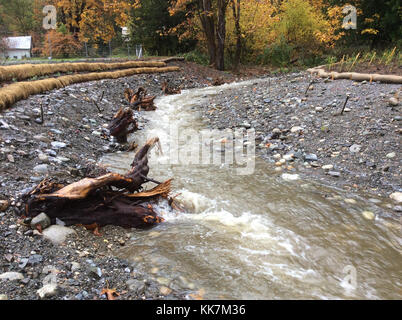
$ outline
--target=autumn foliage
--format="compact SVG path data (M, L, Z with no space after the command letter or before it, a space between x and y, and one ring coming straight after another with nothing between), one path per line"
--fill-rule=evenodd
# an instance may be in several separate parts
M55 30L51 30L46 35L42 49L42 56L50 56L52 53L52 56L57 57L64 58L69 57L75 55L82 49L82 45L73 35L69 34L64 34Z

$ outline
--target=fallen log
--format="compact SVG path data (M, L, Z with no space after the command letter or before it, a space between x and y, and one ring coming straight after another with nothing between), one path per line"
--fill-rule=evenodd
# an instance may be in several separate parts
M171 184L171 179L148 191L139 192L143 184L153 180L146 177L149 171L148 162L148 153L154 145L159 143L159 138L152 138L135 154L131 170L125 175L110 173L105 174L96 178L85 178L66 186L46 180L43 181L29 193L23 196L25 207L23 214L28 217L34 217L44 211L54 224L58 218L67 225L95 225L101 227L107 225L115 225L127 228L133 227L140 228L146 228L162 222L163 220L152 207L153 202L161 197L168 198Z
M135 119L134 119L132 110L129 108L124 108L122 107L114 116L109 126L110 135L116 138L119 143L126 143L128 134L138 130L138 125Z

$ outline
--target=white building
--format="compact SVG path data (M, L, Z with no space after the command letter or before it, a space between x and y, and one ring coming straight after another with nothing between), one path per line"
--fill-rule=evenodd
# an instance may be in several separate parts
M0 57L2 58L6 58L21 59L24 57L30 58L31 56L32 44L32 37L30 36L22 36L18 37L12 37L4 38L7 48L4 52L0 52Z

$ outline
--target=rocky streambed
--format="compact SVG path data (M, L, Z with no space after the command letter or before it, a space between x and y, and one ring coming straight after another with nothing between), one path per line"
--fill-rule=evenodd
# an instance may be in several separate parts
M217 74L206 68L201 70L190 64L176 63L182 67L182 71L167 74L141 75L115 80L106 80L75 85L21 101L0 115L0 199L9 201L10 206L0 214L0 299L106 299L103 288L116 289L120 299L183 299L187 296L174 284L184 279L170 279L169 284L152 269L148 272L140 271L127 261L115 257L114 253L128 244L132 236L131 230L109 226L101 229L101 238L79 226L65 228L62 224L46 228L43 236L31 228L29 219L22 220L17 216L22 205L18 197L37 184L47 175L65 183L70 183L86 176L103 154L127 149L110 139L106 128L116 111L125 104L123 93L125 87L136 88L143 85L151 95L161 95L161 82L168 80L173 87L190 88L208 86ZM280 171L295 175L303 175L352 190L360 189L387 197L393 194L400 198L400 170L401 160L399 151L400 135L400 105L389 105L389 99L399 91L401 86L340 81L318 80L305 92L311 80L305 73L277 76L267 83L241 87L215 96L199 108L211 127L223 129L241 127L256 129L258 153ZM400 215L401 207L396 200L390 208L396 215ZM347 93L351 97L342 116L335 114L341 111ZM135 113L142 128L147 125L142 113ZM227 81L235 81L234 76L220 74ZM92 101L101 99L100 112ZM44 123L40 119L40 104L44 111ZM197 288L189 283L189 289L196 292Z
M397 197L401 190L401 162L400 145L402 132L401 123L401 107L396 96L400 95L401 85L349 81L343 80L317 79L312 83L309 75L305 73L295 73L272 78L266 82L234 89L229 95L227 91L212 98L202 106L204 117L210 127L221 129L228 128L253 128L256 132L256 144L258 154L276 166L276 171L302 174L303 176L321 180L325 183L356 191L362 191L387 197L394 193L393 197ZM395 205L395 211L399 213L402 207ZM345 101L349 97L345 107Z

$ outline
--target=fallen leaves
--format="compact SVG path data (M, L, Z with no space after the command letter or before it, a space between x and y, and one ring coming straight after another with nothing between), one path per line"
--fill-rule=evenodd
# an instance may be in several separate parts
M114 289L104 288L101 292L100 294L101 296L105 294L106 294L107 298L107 300L114 300L121 295Z

